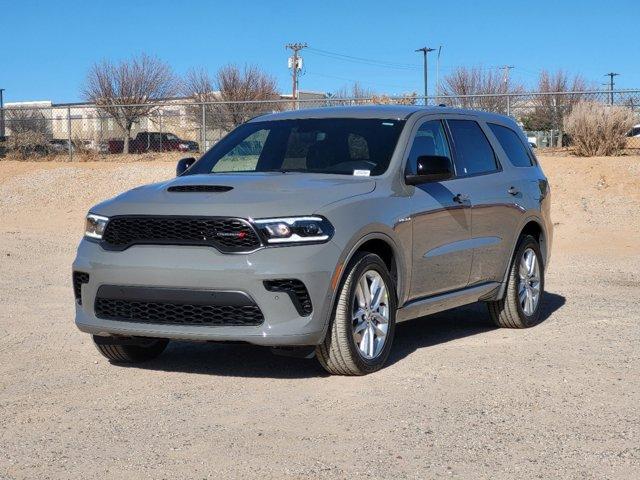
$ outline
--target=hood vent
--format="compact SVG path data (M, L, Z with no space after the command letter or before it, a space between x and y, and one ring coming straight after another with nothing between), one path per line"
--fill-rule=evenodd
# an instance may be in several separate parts
M230 186L212 185L178 185L176 186L172 186L167 189L168 192L175 192L198 193L220 193L229 191L234 188Z

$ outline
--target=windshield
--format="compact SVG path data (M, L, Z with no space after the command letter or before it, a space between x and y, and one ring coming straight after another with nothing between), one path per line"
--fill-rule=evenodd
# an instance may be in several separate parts
M371 176L379 175L386 172L404 122L396 120L334 118L300 119L253 122L241 125L214 146L189 170L187 174L284 171Z

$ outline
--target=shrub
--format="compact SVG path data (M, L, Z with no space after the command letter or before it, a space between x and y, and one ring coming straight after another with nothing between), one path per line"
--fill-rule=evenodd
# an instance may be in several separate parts
M564 121L564 129L571 137L576 154L582 156L613 155L619 154L621 150L625 147L626 135L634 123L634 118L632 113L629 109L622 107L609 106L594 102L581 102L575 105Z
M42 156L49 153L46 135L40 132L27 130L11 134L7 139L7 148L12 151L21 159L25 159L34 156Z

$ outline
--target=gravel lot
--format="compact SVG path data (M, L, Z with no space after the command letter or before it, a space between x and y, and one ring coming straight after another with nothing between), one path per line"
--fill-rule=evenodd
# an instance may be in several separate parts
M544 323L525 331L493 329L483 305L473 305L400 325L388 368L364 378L327 377L314 361L271 356L268 350L250 346L173 343L159 360L134 368L110 365L74 326L70 268L87 209L96 202L132 186L172 176L173 162L99 163L34 163L0 162L0 478L387 478L640 478L640 157L593 159L550 157L541 159L552 184L556 238L547 283Z

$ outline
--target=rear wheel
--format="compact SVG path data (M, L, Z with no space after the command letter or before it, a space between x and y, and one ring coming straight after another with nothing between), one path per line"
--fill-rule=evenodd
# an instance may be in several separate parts
M134 343L128 344L125 340L114 337L102 337L93 335L94 345L102 355L111 361L118 363L137 363L147 361L158 357L164 350L168 343L168 339L136 339Z
M373 372L381 368L387 360L391 347L395 329L396 299L394 285L386 266L378 255L363 252L357 254L350 263L344 279L341 284L331 323L323 343L316 348L316 355L320 363L329 373L343 375L362 375Z
M512 328L524 328L532 326L539 322L541 301L544 293L544 267L538 241L533 237L528 235L521 238L512 261L506 287L506 291L503 299L496 301L487 302L491 318L497 326Z

